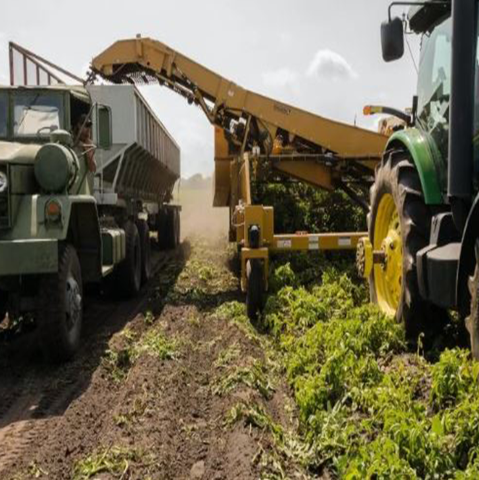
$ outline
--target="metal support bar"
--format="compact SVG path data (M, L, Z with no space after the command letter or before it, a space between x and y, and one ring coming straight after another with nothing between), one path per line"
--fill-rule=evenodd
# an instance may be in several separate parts
M320 251L355 250L358 242L360 238L367 236L367 232L341 232L339 233L301 234L288 234L274 235L272 244L270 250L274 252L300 251L322 250Z
M86 84L84 80L59 66L13 42L8 43L11 56L11 84L14 85L14 78L12 77L13 57L13 52L16 51L23 57L24 79L26 84L28 84L27 60L33 63L38 68L44 71L48 75L49 85L52 77L58 82L63 84L64 82L52 72L45 67L45 65L62 74L82 84ZM37 72L37 79L39 79L39 75Z

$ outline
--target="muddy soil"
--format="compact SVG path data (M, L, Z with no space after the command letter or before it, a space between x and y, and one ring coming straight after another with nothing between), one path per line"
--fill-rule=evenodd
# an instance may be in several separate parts
M82 350L74 361L62 366L48 366L38 350L34 332L3 341L0 357L0 478L84 479L88 478L177 479L197 478L222 479L286 478L303 478L304 474L294 461L286 462L278 450L272 422L292 431L297 427L290 394L275 366L274 358L267 353L267 340L246 322L243 314L231 315L232 311L240 310L242 300L232 253L224 239L214 241L188 237L177 251L156 259L156 275L138 298L126 302L99 295L89 298Z

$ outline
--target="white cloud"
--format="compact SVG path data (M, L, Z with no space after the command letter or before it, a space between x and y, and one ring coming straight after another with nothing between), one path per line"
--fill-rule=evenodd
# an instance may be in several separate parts
M284 67L277 70L263 73L262 78L263 84L268 87L277 88L283 88L287 86L293 86L298 80L298 74L287 67Z
M320 49L315 55L310 63L306 72L306 75L310 77L316 76L322 79L329 80L342 80L355 79L359 76L352 67L340 54L328 49Z

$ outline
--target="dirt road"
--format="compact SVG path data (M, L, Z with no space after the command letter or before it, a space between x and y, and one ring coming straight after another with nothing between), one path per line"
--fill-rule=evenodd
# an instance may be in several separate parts
M246 320L232 260L226 241L206 242L199 239L187 239L175 253L159 260L156 277L137 299L127 302L109 300L101 296L91 299L86 315L86 328L82 350L74 362L58 368L45 364L36 348L35 335L29 334L4 342L2 349L0 383L0 478L47 478L51 479L114 478L162 479L191 478L219 479L228 478L257 478L272 473L282 476L301 475L301 469L290 462L285 463L275 447L275 421L287 429L295 427L294 412L285 387L277 374L273 357L268 354L267 339L256 332Z

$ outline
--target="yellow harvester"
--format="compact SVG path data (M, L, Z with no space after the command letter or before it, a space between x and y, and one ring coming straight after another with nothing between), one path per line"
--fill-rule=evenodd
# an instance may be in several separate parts
M353 249L364 232L275 234L273 207L252 204L250 183L253 176L284 175L329 191L341 189L353 200L367 208L367 190L373 180L375 167L383 153L388 136L330 120L247 90L153 39L138 37L134 39L118 41L92 60L92 81L97 74L113 83L159 84L170 88L201 108L215 129L214 206L230 208L230 238L241 246L241 285L247 296L248 315L254 320L262 306L263 293L267 288L268 261L270 253L297 250L330 250Z

